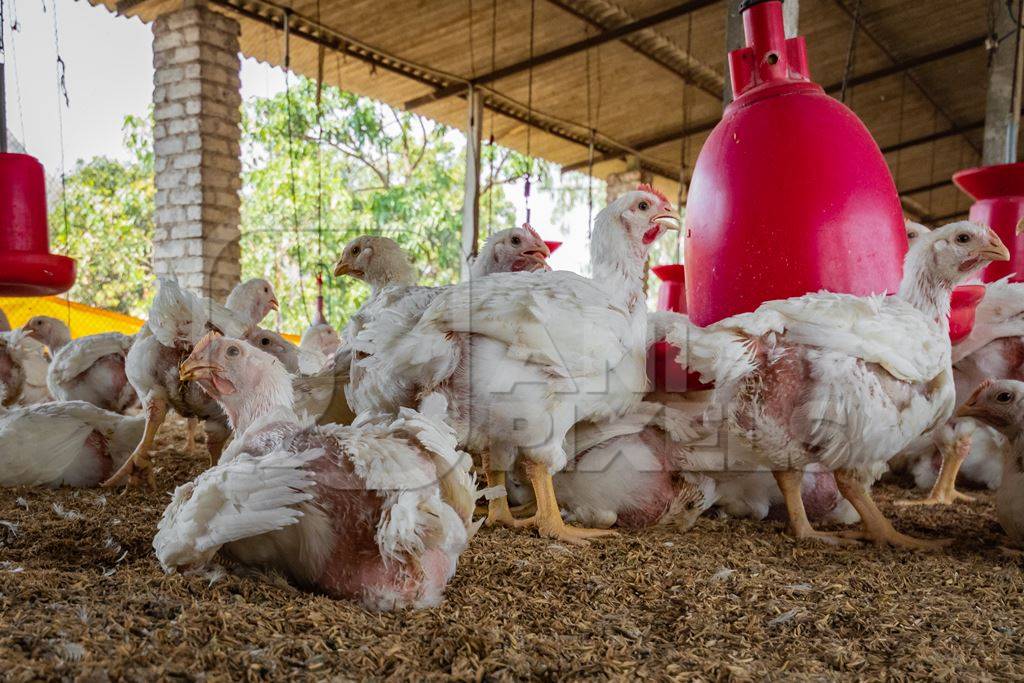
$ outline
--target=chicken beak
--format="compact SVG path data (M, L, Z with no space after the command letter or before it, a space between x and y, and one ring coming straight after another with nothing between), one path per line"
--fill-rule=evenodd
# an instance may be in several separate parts
M651 221L660 225L667 230L680 230L681 220L680 215L675 211L669 211L658 214Z
M1010 253L1008 249L999 237L994 231L989 230L989 243L980 249L977 253L978 256L991 261L1008 261L1010 258Z
M333 273L335 277L345 275L349 275L351 272L351 268L345 263L343 259L339 259L336 263L334 267Z
M216 373L223 372L223 369L214 364L208 363L200 359L194 359L190 356L179 368L179 379L182 381L196 381L206 379L212 379Z
M269 305L271 309L271 310L278 311L279 309L279 303L277 299L275 298L271 298Z
M977 404L973 402L966 402L959 407L955 412L955 417L968 417L975 418L980 416L982 412Z

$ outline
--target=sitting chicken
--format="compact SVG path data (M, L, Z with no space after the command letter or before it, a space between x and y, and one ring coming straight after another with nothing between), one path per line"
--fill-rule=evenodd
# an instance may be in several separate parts
M482 277L495 273L543 270L550 270L546 260L550 255L550 250L538 233L528 224L524 223L522 227L502 230L488 237L472 262L470 268L470 276L474 278Z
M151 487L155 487L150 455L157 432L172 407L181 417L203 420L211 462L215 464L229 435L227 419L220 407L194 383L179 379L178 367L191 351L195 343L211 328L240 337L247 326L227 309L209 300L202 300L179 286L175 281L161 278L150 312L149 318L127 355L126 368L128 378L138 394L146 420L143 437L131 457L103 485L112 486L127 481L131 485L137 485L144 481Z
M92 487L97 485L126 460L142 436L145 420L144 416L123 416L80 401L46 403L8 409L0 408L0 486L36 485Z
M52 356L47 377L49 392L55 399L63 401L84 401L113 412L122 413L137 402L135 390L128 381L125 369L125 359L135 337L116 332L91 335L72 340L66 323L51 317L37 316L27 321L25 328L29 336L47 346Z
M803 467L816 462L835 472L837 487L861 517L865 539L907 548L935 547L935 542L911 538L896 531L875 505L865 487L890 459L920 437L942 424L953 410L954 392L948 328L949 301L952 288L992 260L1008 260L1009 252L993 231L969 222L952 223L915 239L906 257L903 280L898 295L862 297L822 292L780 301L766 301L755 312L730 317L702 329L691 325L675 327L667 339L683 350L678 361L715 385L714 402L736 447L728 453L738 466L771 468L788 507L790 531L797 537L840 543L840 537L815 531L808 521L800 494Z
M997 517L1013 546L1024 549L1024 382L1013 380L995 380L982 383L973 394L957 411L958 416L972 418L999 431L1007 441L1003 454L1003 472L996 498Z
M33 339L23 327L9 332L0 332L0 384L4 397L0 405L6 406L34 404L52 400L46 384L48 364L44 346Z
M561 517L550 476L567 465L564 438L576 422L609 420L629 413L646 391L645 355L647 327L642 278L645 260L652 244L670 227L677 227L678 218L667 199L648 186L621 196L598 214L591 244L593 279L566 272L496 273L442 290L413 326L375 320L358 335L352 367L367 370L364 379L351 378L349 401L358 411L383 409L397 400L403 406L418 394L440 391L449 399L448 417L468 450L484 459L490 487L503 484L504 475L520 458L536 497L537 514L526 520L513 520L504 496L491 500L490 523L536 527L541 535L579 544L608 531L567 527Z
M153 544L160 563L168 571L206 565L219 550L241 564L279 570L303 586L337 597L357 600L367 609L384 610L437 605L475 526L470 519L476 494L466 454L456 452L453 432L439 420L444 414L443 398L429 396L420 412L407 409L395 417L362 417L351 426L318 427L300 422L292 410L292 383L282 365L272 357L240 341L209 334L180 367L182 381L196 381L224 408L237 435L217 466L177 489L159 524Z

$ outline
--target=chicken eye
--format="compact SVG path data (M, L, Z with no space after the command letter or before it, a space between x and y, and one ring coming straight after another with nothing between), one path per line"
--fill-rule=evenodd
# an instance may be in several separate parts
M911 239L915 239L918 236L916 232L908 232L907 235L908 239L913 240Z
M1014 395L1012 392L1005 391L999 392L996 396L996 401L1000 403L1010 403L1014 399Z
M269 346L270 344L270 339L265 337L260 339L260 344L263 346Z
M646 201L642 200L638 205L639 210L643 211L647 211L650 207L649 203Z
M521 242L521 238L518 236L512 236L511 241L512 245L514 245L518 246Z
M964 244L968 243L971 239L970 235L966 233L961 233L956 236L956 242L960 244Z
M230 357L235 357L239 355L241 350L236 346L229 346L225 354Z
M358 246L354 246L351 251L351 254L354 256L359 254L361 250L362 249Z

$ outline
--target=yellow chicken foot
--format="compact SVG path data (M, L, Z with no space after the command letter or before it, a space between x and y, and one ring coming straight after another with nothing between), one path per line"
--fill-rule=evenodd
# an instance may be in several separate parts
M853 505L861 517L863 529L858 531L842 532L845 537L869 540L880 546L889 545L902 549L921 550L934 550L947 546L951 541L947 539L919 539L898 532L881 512L855 473L848 470L838 470L834 473L839 492Z
M526 460L524 468L533 488L536 502L536 514L526 519L513 521L516 527L535 527L541 537L550 538L578 545L586 545L591 538L618 535L615 531L607 529L592 529L575 527L564 524L555 494L551 475L545 465L528 460Z
M506 494L489 500L487 510L486 526L493 526L499 525L503 526L514 527L516 521L511 512ZM490 469L485 456L486 477L487 487L506 486L506 475L504 471Z
M151 490L155 490L156 486L150 454L154 446L155 438L159 429L166 417L167 412L166 405L162 400L152 399L146 409L146 422L142 439L132 454L114 474L102 483L102 487L112 487L126 481L127 485L131 487L139 487L144 480Z
M956 479L961 466L970 453L972 440L970 435L956 439L942 454L943 458L938 477L931 491L927 497L922 499L911 499L895 501L897 505L904 506L929 505L951 505L958 501L973 502L975 498L959 492L955 487Z
M194 457L197 446L196 438L196 434L198 426L198 420L195 418L187 418L185 454L189 457Z
M798 470L782 470L772 472L786 504L788 516L788 532L798 541L812 540L832 545L860 545L857 541L814 529L808 520L802 498L802 485L803 473Z

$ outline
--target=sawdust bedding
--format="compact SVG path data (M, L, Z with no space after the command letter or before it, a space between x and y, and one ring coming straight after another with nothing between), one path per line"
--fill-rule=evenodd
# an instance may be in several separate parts
M686 535L660 530L624 534L582 550L504 529L483 529L463 556L442 607L389 614L368 613L353 604L295 590L279 577L249 574L224 566L196 576L164 575L153 557L150 542L167 493L0 489L0 678L11 681L47 679L89 680L174 678L216 680L343 677L488 679L619 677L734 679L775 678L1024 677L1024 561L1001 554L991 495L982 494L980 503L948 510L894 509L890 501L907 493L892 484L877 489L881 505L909 533L958 539L947 551L923 554L872 548L844 549L797 544L780 534L780 524L704 518ZM183 422L168 425L158 440L158 483L164 492L202 470L206 454L185 457Z

